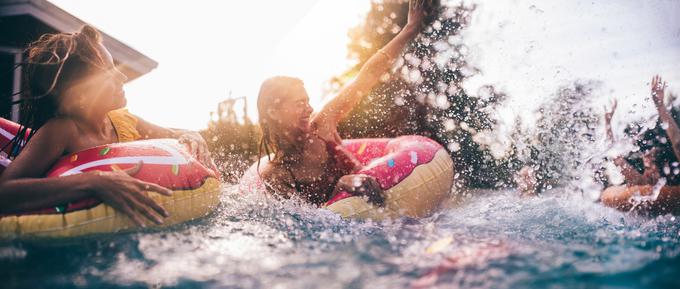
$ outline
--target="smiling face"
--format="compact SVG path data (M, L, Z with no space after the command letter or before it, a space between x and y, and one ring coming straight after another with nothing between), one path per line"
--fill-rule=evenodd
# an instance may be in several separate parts
M125 93L123 89L123 86L127 78L122 72L117 69L110 52L100 43L95 46L96 50L101 59L101 63L95 66L85 75L79 79L75 80L71 86L67 89L61 98L60 104L60 108L62 112L73 115L88 114L104 114L110 111L124 107L126 103Z
M262 85L258 97L258 109L260 117L260 123L266 138L273 142L287 142L285 143L270 143L278 148L285 147L290 147L301 141L305 134L310 131L310 122L311 114L313 110L309 104L309 98L305 89L302 81L296 78L282 76L278 76L265 80Z
M286 130L297 130L305 133L310 131L310 118L313 111L309 103L309 98L306 91L302 85L291 88L278 99L278 103L270 114L270 119L278 122L279 128Z

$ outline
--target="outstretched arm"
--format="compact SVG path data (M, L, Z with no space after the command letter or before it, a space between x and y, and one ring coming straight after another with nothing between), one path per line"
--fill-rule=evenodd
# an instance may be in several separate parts
M176 138L182 143L186 144L191 154L195 156L201 163L210 168L216 168L216 167L212 160L207 144L203 138L198 132L187 130L168 128L162 127L149 122L137 116L134 116L138 119L137 128L141 136L145 139L168 138Z
M369 58L367 62L362 66L358 74L354 80L348 84L314 117L313 122L318 125L327 127L334 131L339 121L343 119L379 81L380 77L390 68L393 62L406 45L418 34L422 25L426 13L431 5L432 0L410 0L409 4L408 21L404 28L387 44L375 54Z
M657 75L653 77L651 85L651 94L659 115L660 120L666 126L665 130L671 143L673 151L677 159L680 159L680 128L666 108L664 101L664 96L665 88L667 84L662 80L660 76Z
M138 225L144 226L145 220L162 223L162 217L169 216L165 210L147 195L146 191L152 191L165 195L172 194L169 190L155 184L141 181L132 177L139 169L140 165L124 171L108 172L91 172L55 178L44 178L45 173L68 149L68 141L77 137L77 133L73 125L63 120L52 120L43 126L31 139L19 155L3 173L0 177L0 214L6 214L42 208L61 204L86 197L95 197L131 218Z
M621 156L617 156L614 160L614 164L621 169L621 173L628 184L636 184L644 182L644 177ZM604 116L605 124L605 129L607 138L611 145L615 143L613 132L611 125L611 121L615 112L617 107L617 102L615 98L609 111L605 106L605 112Z

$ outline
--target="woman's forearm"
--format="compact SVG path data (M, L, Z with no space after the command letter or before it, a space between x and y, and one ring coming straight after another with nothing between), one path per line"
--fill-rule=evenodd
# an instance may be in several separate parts
M614 144L614 138L613 131L611 125L607 123L608 124L605 124L606 135L607 139L610 143L610 144Z
M666 109L666 108L661 106L657 106L657 108L661 122L666 124L665 130L669 138L669 140L672 146L673 151L677 159L680 159L680 129L675 121L671 115Z
M12 180L8 180L0 185L0 214L4 214L29 210L39 209L62 204L87 197L91 195L91 181L89 172L84 174L53 178L28 178Z
M361 68L355 79L341 90L335 98L320 112L319 116L324 119L326 123L336 123L343 119L379 81L381 76L389 69L394 61L403 49L415 36L418 32L418 27L414 25L406 25L402 31L380 50L368 59L366 63Z
M363 89L368 90L374 86L382 75L389 69L394 61L399 55L404 48L418 33L418 27L414 25L406 25L404 29L381 49L367 60L368 61L363 65L357 78L357 82L361 83Z

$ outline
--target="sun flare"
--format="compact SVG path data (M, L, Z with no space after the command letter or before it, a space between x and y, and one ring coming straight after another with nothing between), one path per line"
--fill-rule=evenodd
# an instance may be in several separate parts
M370 7L370 1L339 1L325 0L240 2L237 7L225 1L193 1L190 8L183 2L164 2L161 8L156 1L55 0L54 3L113 36L119 38L159 62L159 68L125 86L129 110L150 121L166 126L191 129L200 129L205 127L219 102L229 97L246 97L249 104L249 116L256 120L256 98L260 83L271 75L289 75L303 79L315 109L321 104L322 88L326 81L349 65L346 49L348 29L360 23L362 16Z

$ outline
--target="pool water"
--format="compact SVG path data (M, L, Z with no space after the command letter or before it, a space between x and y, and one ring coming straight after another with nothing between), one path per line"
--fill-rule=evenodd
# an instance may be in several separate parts
M242 196L232 188L227 188L218 211L204 219L177 227L156 231L109 235L68 241L4 241L0 245L0 274L4 288L81 288L85 287L108 288L680 288L680 226L674 216L645 217L615 211L558 188L538 198L521 198L513 191L475 191L462 204L451 205L433 216L419 220L407 218L383 222L344 220L327 211L289 201L268 200L258 195Z

